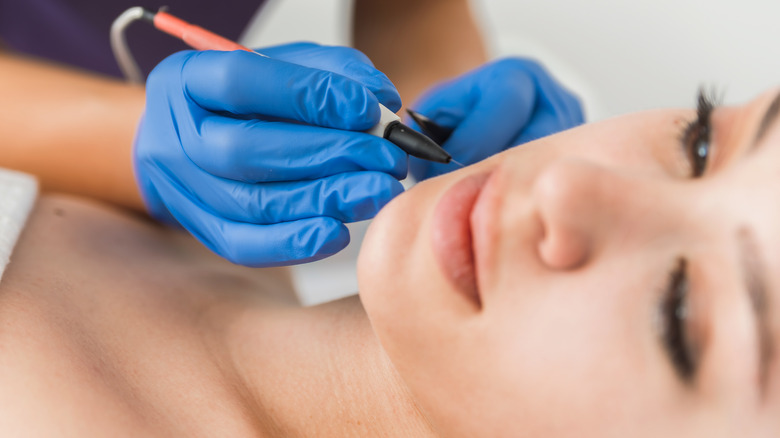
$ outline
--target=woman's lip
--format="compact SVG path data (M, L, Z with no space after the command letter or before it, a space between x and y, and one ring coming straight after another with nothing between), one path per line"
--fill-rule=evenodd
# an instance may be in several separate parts
M457 182L446 191L435 207L433 215L432 245L435 256L446 277L460 293L477 307L481 307L481 298L478 290L473 245L471 223L471 214L475 204L490 174L490 172L469 175Z

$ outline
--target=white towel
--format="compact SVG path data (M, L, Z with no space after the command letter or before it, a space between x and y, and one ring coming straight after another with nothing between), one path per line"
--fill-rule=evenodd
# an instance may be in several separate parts
M0 168L0 280L10 259L12 251L37 197L38 187L37 181L32 175Z

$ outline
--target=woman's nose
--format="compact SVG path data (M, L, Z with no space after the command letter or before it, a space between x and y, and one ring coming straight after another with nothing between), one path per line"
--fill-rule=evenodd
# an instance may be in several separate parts
M626 196L635 189L635 183L629 176L611 168L583 160L568 159L553 163L541 172L534 183L533 198L545 232L538 249L542 262L553 269L565 270L576 269L586 264L596 253L616 227L626 225L620 223L620 217L625 217L623 209L627 208L632 196Z

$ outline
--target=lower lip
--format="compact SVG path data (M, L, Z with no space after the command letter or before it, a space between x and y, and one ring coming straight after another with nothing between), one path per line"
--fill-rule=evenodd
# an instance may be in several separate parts
M448 280L469 300L479 307L481 302L477 286L470 219L471 213L480 193L488 178L489 173L483 173L469 176L459 181L446 191L436 206L433 214L432 235L432 247L439 264Z

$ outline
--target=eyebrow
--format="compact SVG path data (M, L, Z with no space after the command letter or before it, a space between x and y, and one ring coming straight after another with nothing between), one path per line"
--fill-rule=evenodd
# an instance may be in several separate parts
M737 233L741 265L744 279L754 315L757 337L759 354L758 371L758 383L762 401L766 394L774 357L774 341L770 323L770 305L764 266L761 262L754 236L750 228L742 226Z
M778 119L780 112L780 92L778 92L765 112L762 118L756 133L752 146L753 148L761 142L761 141L770 130Z

